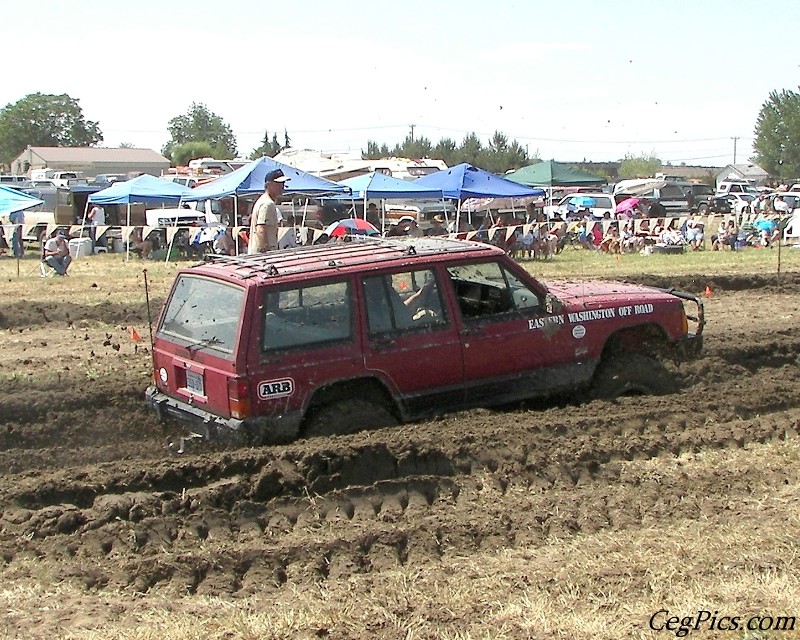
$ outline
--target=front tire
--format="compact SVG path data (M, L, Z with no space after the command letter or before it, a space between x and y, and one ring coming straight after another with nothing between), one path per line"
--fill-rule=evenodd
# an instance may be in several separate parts
M677 389L674 378L659 360L641 353L629 352L624 352L615 355L602 362L595 373L591 394L593 398L612 399L626 395L663 395L672 393Z

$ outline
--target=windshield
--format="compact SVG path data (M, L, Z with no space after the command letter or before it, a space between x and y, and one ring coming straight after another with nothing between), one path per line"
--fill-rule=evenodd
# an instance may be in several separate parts
M196 345L222 352L232 354L237 336L244 299L244 289L224 282L191 275L180 275L174 286L160 328L161 332L180 339L191 345Z

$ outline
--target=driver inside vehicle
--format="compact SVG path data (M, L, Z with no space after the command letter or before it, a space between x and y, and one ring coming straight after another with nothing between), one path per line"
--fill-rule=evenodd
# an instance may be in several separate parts
M371 333L380 333L426 325L441 321L441 305L435 278L431 272L413 272L365 278L364 287L369 325Z

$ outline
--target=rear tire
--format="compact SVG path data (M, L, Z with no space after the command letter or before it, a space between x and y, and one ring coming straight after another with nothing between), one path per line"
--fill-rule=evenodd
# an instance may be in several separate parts
M615 355L601 363L596 372L591 392L593 398L613 399L625 395L662 395L673 393L676 389L676 384L674 378L659 360L641 353L629 352L624 352Z
M311 437L353 433L357 431L377 429L398 424L398 420L386 406L363 399L353 399L341 400L312 409L305 421L302 433L305 437Z

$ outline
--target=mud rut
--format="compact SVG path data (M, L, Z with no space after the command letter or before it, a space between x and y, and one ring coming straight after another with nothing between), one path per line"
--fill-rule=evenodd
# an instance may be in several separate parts
M63 352L53 375L11 381L0 392L0 577L8 584L34 561L43 580L71 580L94 592L111 589L167 594L241 595L335 579L405 565L424 567L448 555L544 545L549 537L641 527L656 519L701 517L705 511L724 512L737 497L747 495L759 469L736 475L718 469L670 480L629 473L626 462L794 437L800 424L800 334L795 327L800 316L800 279L792 277L780 284L755 276L714 282L715 294L707 303L709 323L704 357L676 370L683 389L674 395L575 405L546 403L449 415L430 422L347 436L311 439L276 448L218 450L201 445L178 457L164 446L177 435L163 430L143 408L141 393L149 356L140 346L118 345L90 328L76 331L69 311L25 310L0 316L0 327L33 332L18 361L42 356L35 347L44 330L74 350L86 343L111 358L124 356L139 365L135 373L123 368L89 383L70 368L72 354ZM677 284L700 292L708 280L697 277ZM776 485L787 481L796 470L774 472Z

